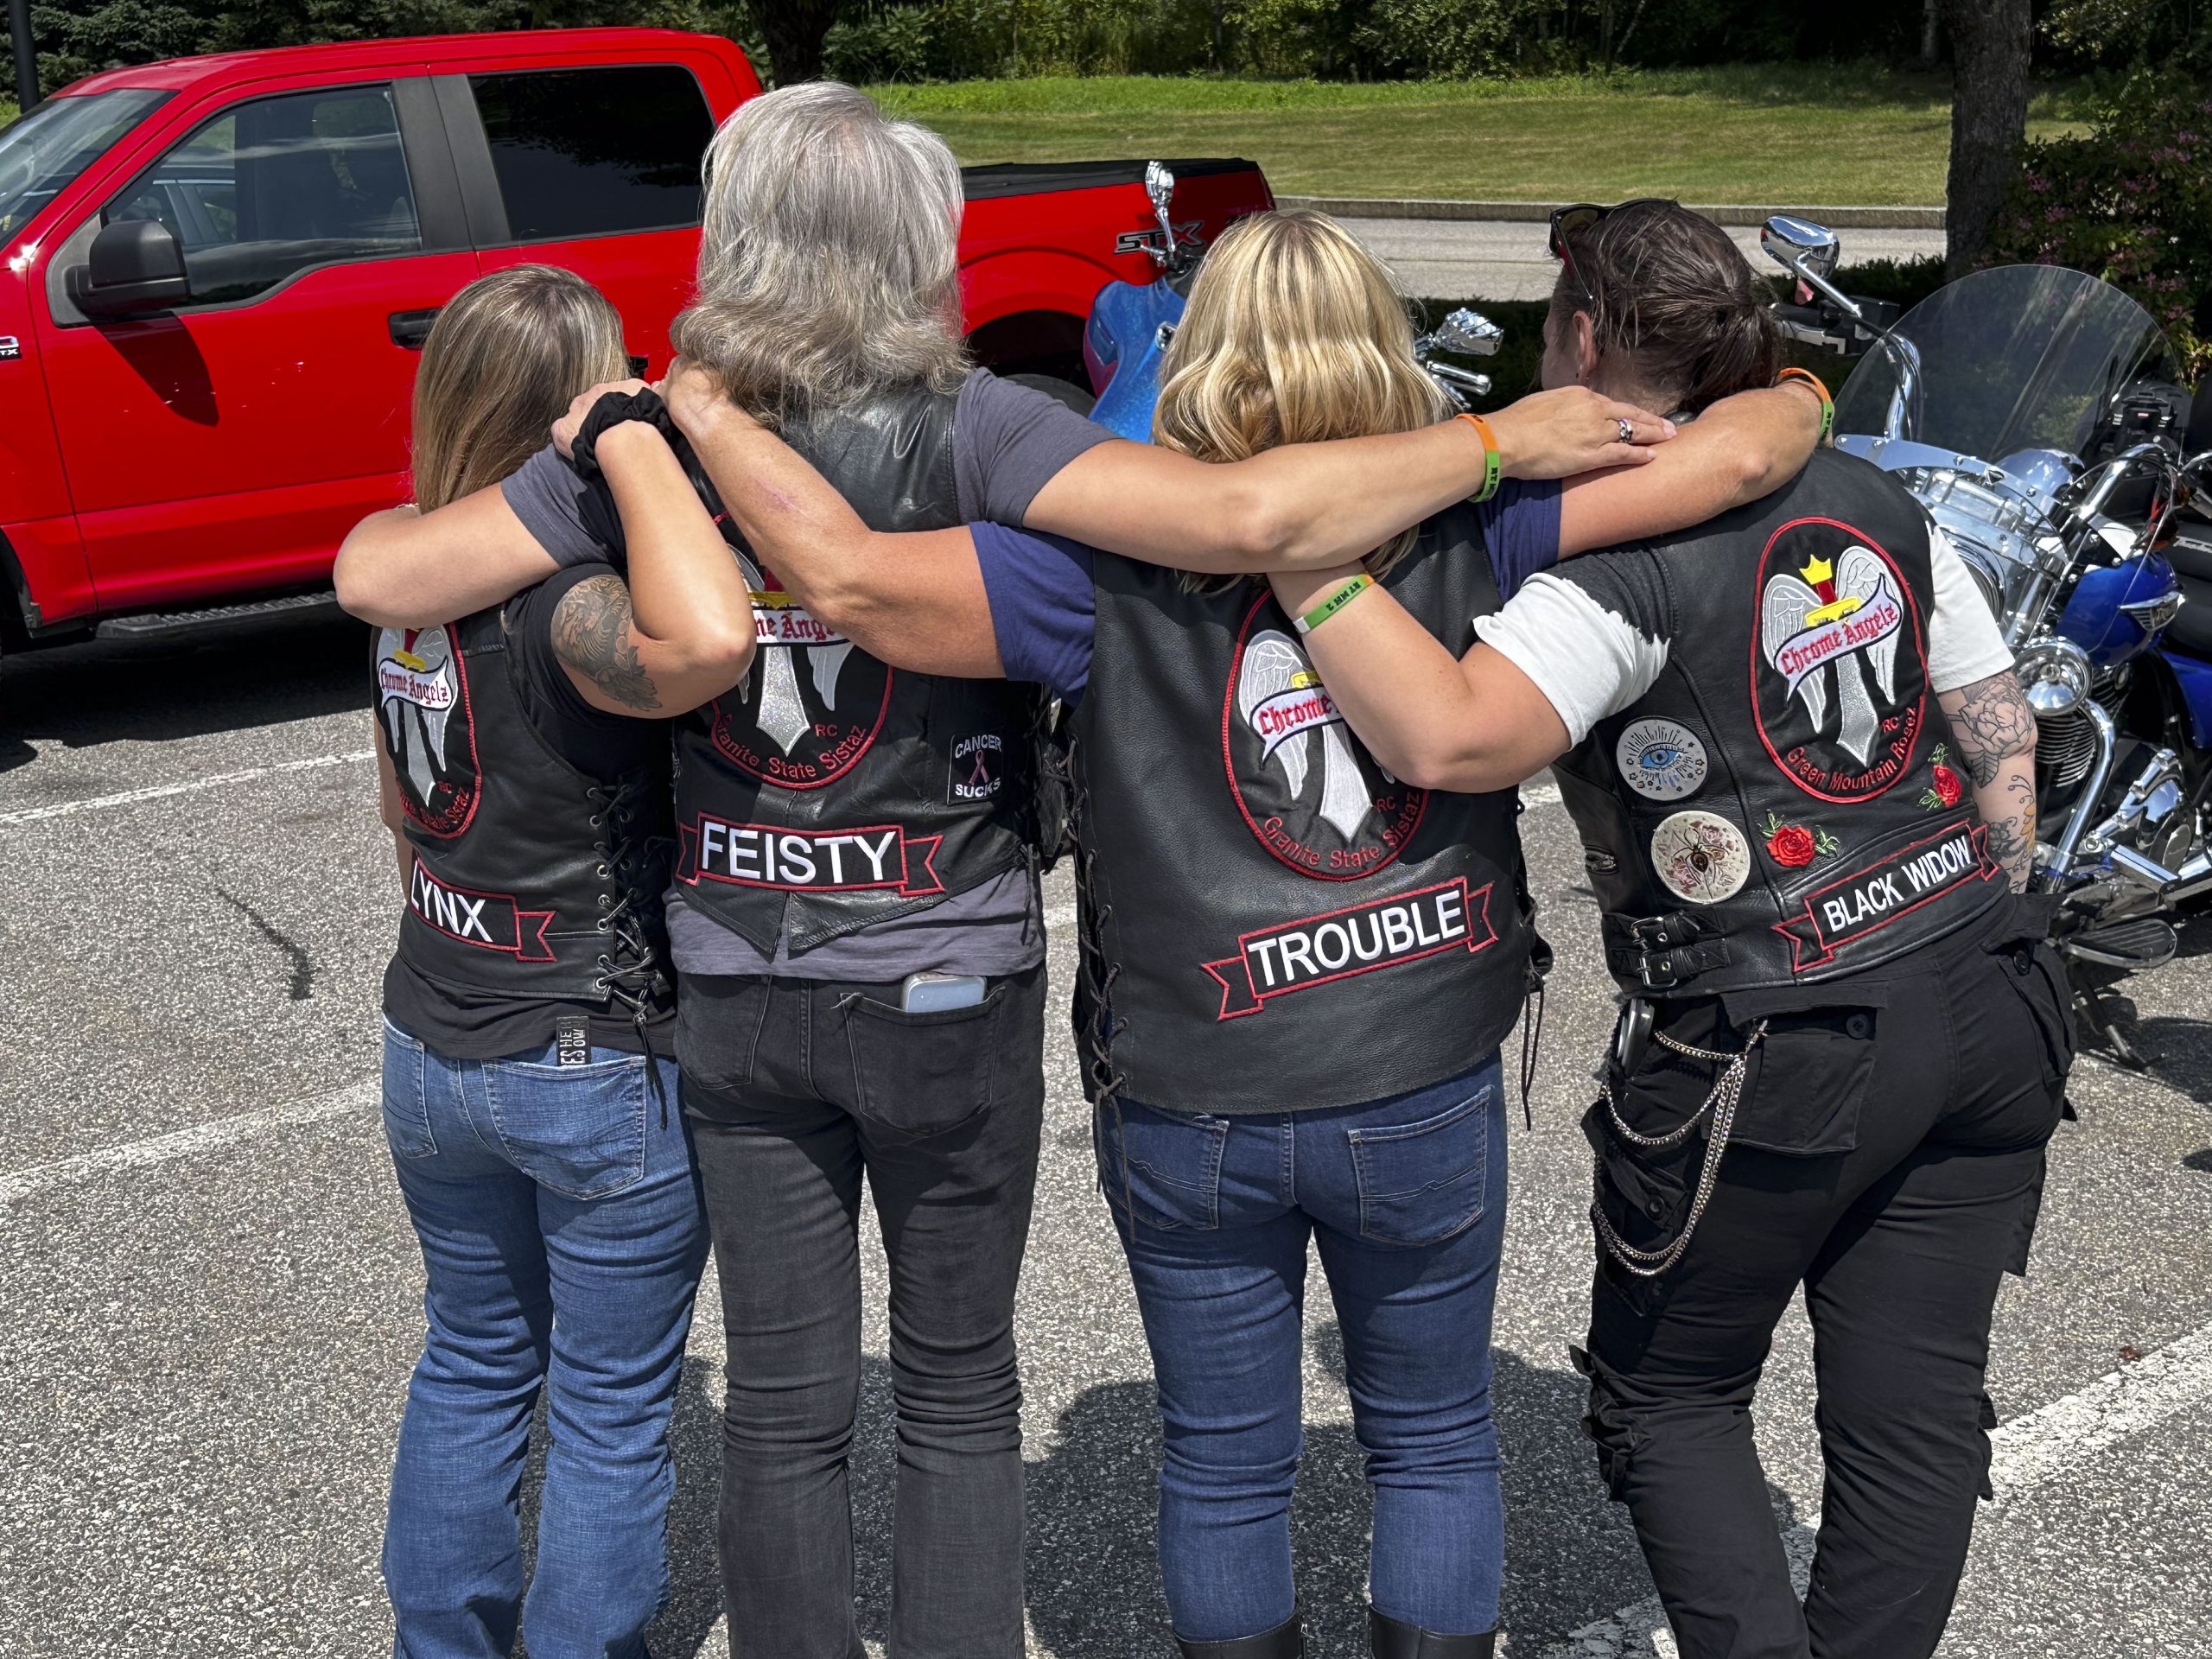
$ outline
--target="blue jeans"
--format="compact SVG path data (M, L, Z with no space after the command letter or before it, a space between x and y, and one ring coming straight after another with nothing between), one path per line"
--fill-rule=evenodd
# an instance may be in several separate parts
M1505 1206L1506 1158L1501 1073L1495 1054L1478 1071L1404 1096L1349 1108L1228 1118L1108 1103L1096 1113L1095 1140L1104 1191L1118 1222L1155 1368L1165 1438L1158 1544L1173 1630L1186 1641L1228 1641L1274 1629L1296 1606L1287 1518L1300 1446L1303 1302L1309 1237L1316 1243L1341 1327L1355 1428L1375 1498L1370 1580L1372 1600L1383 1614L1441 1634L1475 1634L1495 1628L1503 1559L1497 1440L1489 1401L1491 1325Z
M448 1060L386 1021L382 1110L398 1180L423 1251L428 1336L411 1381L395 1465L383 1560L400 1659L506 1659L520 1623L532 1659L637 1659L666 1589L665 1522L674 1480L666 1438L708 1236L672 1062L658 1061L671 1107L664 1122L642 1056L594 1046L586 1065L559 1067L553 1051L490 1061ZM531 1420L541 1387L549 1390L549 1433L534 1572L524 1603L518 1500Z

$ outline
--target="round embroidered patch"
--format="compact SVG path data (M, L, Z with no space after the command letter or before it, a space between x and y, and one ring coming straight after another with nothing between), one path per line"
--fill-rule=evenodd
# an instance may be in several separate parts
M1751 872L1751 851L1744 834L1728 820L1707 811L1688 810L1671 814L1655 829L1649 855L1659 879L1674 894L1691 903L1714 904L1732 896L1743 887Z
M1638 795L1658 801L1677 801L1698 791L1709 772L1707 755L1701 741L1686 727L1671 721L1655 718L1636 721L1622 733L1616 747L1616 761L1624 783Z

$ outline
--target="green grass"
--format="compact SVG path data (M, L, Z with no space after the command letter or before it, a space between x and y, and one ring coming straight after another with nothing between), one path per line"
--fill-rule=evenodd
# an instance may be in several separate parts
M1357 84L1130 77L1061 78L873 87L887 108L936 128L967 164L1146 156L1239 155L1262 162L1276 190L1287 194L1523 200L1613 200L1662 194L1694 201L1789 205L1938 204L1943 200L1949 123L1948 80L1868 65L1777 65L1491 81ZM2030 135L2044 137L2069 128L2074 110L2068 88L2039 87L2031 109Z

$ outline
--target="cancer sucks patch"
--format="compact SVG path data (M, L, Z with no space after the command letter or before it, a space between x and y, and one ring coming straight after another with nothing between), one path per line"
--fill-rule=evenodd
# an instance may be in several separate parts
M1262 593L1244 616L1224 696L1221 737L1227 781L1240 813L1262 846L1285 866L1317 880L1344 880L1371 874L1396 860L1426 811L1427 792L1400 783L1378 766L1357 741L1269 595Z
M882 728L890 704L893 671L813 615L762 567L741 552L738 560L751 591L757 643L754 665L737 688L713 702L709 734L716 750L740 769L761 781L798 790L822 788L846 774L865 754Z
M1802 791L1824 800L1847 804L1872 798L1897 785L1912 770L1915 747L1924 728L1927 677L1923 620L1895 561L1867 535L1838 520L1812 517L1787 523L1773 533L1758 564L1752 598L1757 612L1751 664L1754 719L1762 741L1775 763Z
M461 835L472 821L481 791L481 775L465 663L446 626L423 629L382 629L378 640L376 671L378 727L399 784L403 810L410 820L431 836L448 839Z
M1222 989L1218 1021L1258 1014L1275 998L1342 979L1400 966L1454 950L1478 951L1495 943L1497 936L1487 915L1491 886L1471 889L1464 878L1248 931L1240 937L1236 954L1200 965Z

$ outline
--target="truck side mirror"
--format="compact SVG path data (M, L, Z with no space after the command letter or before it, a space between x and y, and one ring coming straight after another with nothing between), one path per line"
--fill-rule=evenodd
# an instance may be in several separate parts
M191 298L182 252L172 232L158 219L130 219L107 224L93 237L86 264L70 269L66 280L70 298L87 316L118 318L167 311Z

